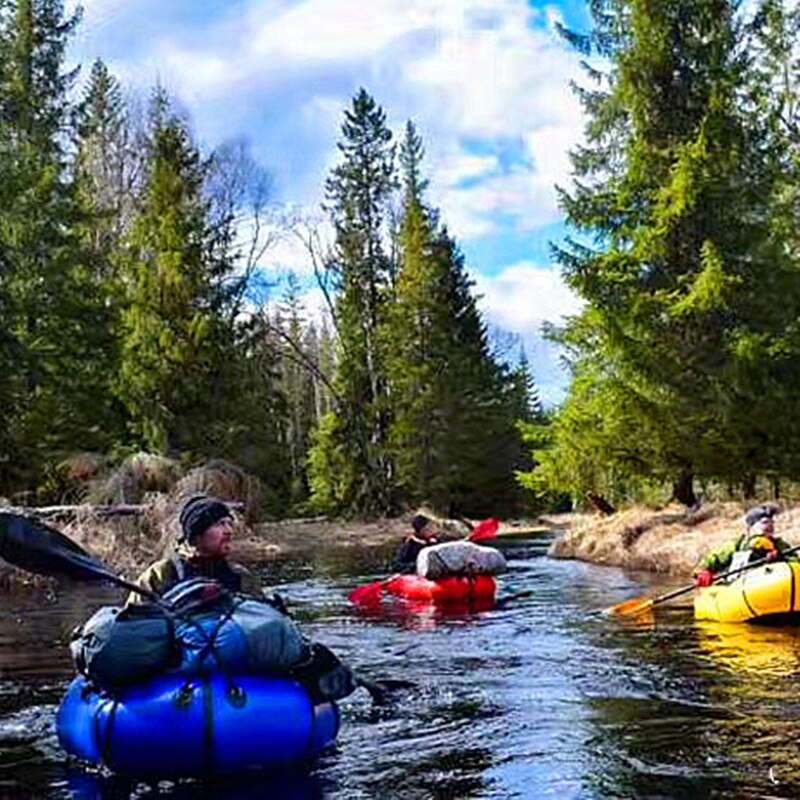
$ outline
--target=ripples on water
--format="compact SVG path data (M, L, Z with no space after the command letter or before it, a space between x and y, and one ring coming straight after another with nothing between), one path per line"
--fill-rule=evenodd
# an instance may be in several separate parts
M55 605L45 597L5 598L0 619L0 798L298 798L579 798L800 797L800 759L798 752L800 634L794 629L694 624L689 607L664 610L650 620L612 619L597 612L632 595L665 588L648 586L646 576L626 576L616 570L544 558L546 539L504 545L512 570L502 578L501 595L522 595L503 608L485 612L446 614L389 603L383 615L360 616L345 601L348 589L380 575L381 563L351 562L341 551L320 555L317 563L272 570L264 575L286 597L306 633L326 643L366 676L405 678L415 681L415 690L399 692L393 706L375 709L362 691L343 702L344 725L335 749L299 775L255 775L236 782L133 785L68 766L52 732L55 709L72 671L66 646L71 629L94 608L117 597L105 590L64 589Z

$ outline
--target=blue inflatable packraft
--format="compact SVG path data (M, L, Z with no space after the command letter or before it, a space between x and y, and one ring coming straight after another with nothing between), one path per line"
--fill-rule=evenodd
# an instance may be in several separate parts
M176 675L161 677L111 693L97 692L82 676L73 680L59 708L56 722L59 741L68 753L92 764L107 766L115 772L146 777L198 777L283 765L311 757L333 743L339 729L339 712L334 702L314 705L307 691L298 683L282 677L242 676L230 678L220 673L194 678Z

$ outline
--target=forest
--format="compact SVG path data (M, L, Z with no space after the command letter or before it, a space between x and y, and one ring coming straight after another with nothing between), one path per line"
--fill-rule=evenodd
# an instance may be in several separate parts
M586 33L562 29L563 36L584 56L585 78L576 87L586 115L585 141L572 154L572 184L559 192L571 235L552 247L568 284L586 302L582 312L551 334L563 344L572 370L569 395L549 426L531 426L527 433L537 464L522 480L537 493L560 491L573 497L598 496L616 504L651 498L674 499L690 507L711 494L749 499L759 493L779 497L800 477L800 428L797 423L800 398L800 236L800 119L798 115L798 5L772 0L745 5L725 0L673 0L655 4L638 0L589 2L592 22Z
M290 218L272 198L269 170L236 138L204 151L178 98L156 85L144 100L120 84L100 60L83 71L67 64L66 50L81 18L67 15L60 0L0 0L0 496L43 502L68 496L70 471L79 458L112 467L143 451L188 466L219 459L239 466L261 484L265 513L276 516L318 512L347 516L393 514L423 503L452 515L511 514L546 508L673 498L690 507L711 491L750 499L760 492L780 496L800 478L800 324L800 121L798 117L798 5L769 0L745 6L726 0L591 0L586 31L559 26L562 40L581 54L586 74L574 86L585 111L584 141L572 151L572 180L558 192L569 235L551 246L566 282L584 303L581 313L546 331L562 348L570 388L561 407L542 409L525 352L499 352L479 310L468 265L442 210L430 204L423 134L412 121L396 132L376 99L363 87L343 105L336 166L320 179L324 201L316 220ZM302 300L309 286L291 276L278 287L268 280L271 249L280 235L300 240L328 311L312 314Z
M232 463L260 482L264 513L273 516L318 512L342 515L392 514L422 502L453 515L519 511L527 501L515 473L529 463L518 424L542 416L525 355L509 364L495 354L459 247L438 209L427 204L423 138L410 121L397 137L388 126L385 110L362 88L343 111L338 164L325 179L322 222L286 218L271 196L269 170L255 161L246 142L234 139L204 153L179 100L157 85L143 101L120 84L100 60L84 75L66 65L66 47L80 21L57 0L3 0L0 4L0 408L0 495L30 503L62 500L76 491L73 476L110 468L143 452L186 467L211 461ZM303 282L291 276L279 288L267 278L271 249L278 237L296 236L306 249L329 313L310 315L302 302Z

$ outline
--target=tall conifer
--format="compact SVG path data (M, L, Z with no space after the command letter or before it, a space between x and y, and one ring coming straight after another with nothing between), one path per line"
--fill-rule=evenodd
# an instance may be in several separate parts
M147 183L142 207L134 221L121 264L128 290L123 316L122 355L118 392L130 415L132 428L150 451L176 455L186 451L200 453L209 448L219 407L232 387L224 385L223 369L230 329L225 320L226 293L222 281L230 270L225 243L220 243L208 227L209 202L203 191L207 166L193 142L186 124L174 114L162 89L153 97Z
M752 142L739 107L747 72L735 3L720 0L704 3L682 0L654 4L640 0L592 5L595 27L591 37L570 37L584 52L603 54L611 66L606 74L591 72L597 88L580 93L589 117L586 146L573 153L574 185L561 198L570 223L586 235L581 241L571 240L557 252L570 285L587 301L586 309L570 326L563 341L575 348L578 380L602 382L597 391L582 391L583 403L594 397L605 397L604 414L629 413L629 424L609 426L616 434L628 430L632 436L607 440L608 452L626 454L630 468L672 479L676 498L691 505L694 500L693 475L720 475L732 468L741 472L749 455L739 425L747 400L739 384L753 323L760 328L761 286L769 271L761 185L751 172ZM595 425L585 435L596 437Z
M485 327L475 302L461 252L439 220L439 212L425 204L424 193L427 183L422 176L423 144L413 124L408 122L400 153L404 198L397 247L399 260L389 359L394 416L391 441L400 495L407 504L427 502L449 513L478 513L511 508L517 493L513 475L523 448L515 419L520 410L513 377L494 361L489 350Z
M92 433L97 432L83 365L91 358L86 337L86 297L82 259L74 231L76 211L68 174L67 147L73 136L67 95L75 74L64 70L64 52L77 17L66 17L61 0L19 0L0 4L0 250L2 254L2 278L3 330L0 336L2 375L3 414L0 424L0 484L9 487L32 484L40 478L46 456L91 443Z
M392 267L385 250L387 207L395 187L394 150L384 111L365 90L358 91L345 115L339 148L343 161L335 167L326 183L327 206L336 232L335 251L330 268L337 283L336 316L338 355L336 381L339 398L338 407L319 429L310 462L312 489L319 505L333 505L348 511L389 511L392 507L393 468L387 447L391 414L387 380L384 330L389 306Z

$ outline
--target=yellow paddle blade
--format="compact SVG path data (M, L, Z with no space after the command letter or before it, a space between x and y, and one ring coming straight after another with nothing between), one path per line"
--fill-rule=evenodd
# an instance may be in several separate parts
M645 613L651 610L655 601L651 598L643 598L639 597L624 602L606 609L604 613L608 614L627 615L637 615Z

